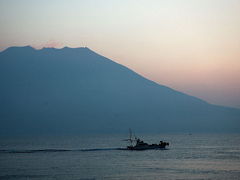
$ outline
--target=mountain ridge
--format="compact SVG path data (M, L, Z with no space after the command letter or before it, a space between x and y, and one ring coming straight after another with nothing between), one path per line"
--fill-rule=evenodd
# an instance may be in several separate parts
M37 50L29 46L23 47L12 47L5 50L0 53L0 81L3 87L0 91L0 99L2 100L0 114L1 119L0 121L2 134L10 132L20 133L36 131L40 133L83 132L108 132L112 131L117 132L134 126L140 131L221 131L235 131L239 132L239 124L240 110L233 108L214 105L208 103L196 97L185 94L163 85L161 85L142 76L130 69L107 58L96 53L88 48L70 48L66 47L61 49L49 48L44 48ZM23 128L20 132L19 128Z
M147 80L152 82L153 83L164 87L179 93L182 94L193 97L200 100L201 101L203 101L209 104L212 104L202 99L192 95L190 95L186 93L176 90L173 88L169 87L166 85L160 84L152 80L147 78L133 70L129 68L128 67L116 62L116 61L110 59L104 56L99 54L87 47L81 47L71 48L66 46L62 48L44 47L40 49L36 49L31 46L27 45L29 46L13 46L8 48L1 52L0 53L7 51L11 49L27 49L35 51L41 51L54 50L58 51L65 50L83 50L91 51L90 52L107 59L108 60L129 70ZM229 107L227 108L231 108L233 107Z

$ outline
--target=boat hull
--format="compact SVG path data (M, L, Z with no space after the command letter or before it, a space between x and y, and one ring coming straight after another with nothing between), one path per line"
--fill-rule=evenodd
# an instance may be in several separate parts
M127 146L127 149L130 150L144 150L159 149L166 149L166 146L164 145L149 145L147 146Z

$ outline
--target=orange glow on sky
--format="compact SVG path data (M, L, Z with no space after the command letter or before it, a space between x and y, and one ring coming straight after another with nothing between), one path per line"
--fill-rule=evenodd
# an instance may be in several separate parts
M240 0L170 0L166 1L152 0L132 0L110 1L104 0L100 1L92 0L87 1L79 0L74 0L70 2L66 0L52 1L43 0L35 1L23 1L5 0L0 2L0 49L2 50L10 46L21 46L30 45L37 48L46 47L53 47L60 48L65 46L74 47L86 46L93 50L130 68L142 75L157 82L194 96L201 98L211 103L240 108Z

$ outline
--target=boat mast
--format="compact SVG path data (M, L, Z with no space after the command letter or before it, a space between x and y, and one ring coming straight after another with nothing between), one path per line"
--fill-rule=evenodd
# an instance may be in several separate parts
M129 140L131 144L132 147L132 141L133 143L132 136L132 131L130 127L129 130Z

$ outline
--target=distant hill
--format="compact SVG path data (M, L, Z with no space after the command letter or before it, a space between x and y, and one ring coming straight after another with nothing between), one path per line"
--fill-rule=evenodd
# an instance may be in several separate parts
M41 134L82 133L96 133L100 132L104 133L125 132L130 127L139 132L240 132L240 110L232 108L223 107L209 104L203 100L193 97L156 83L145 78L131 70L86 48L65 48L61 49L47 48L36 50L31 47L28 46L24 47L11 47L0 53L0 134Z

